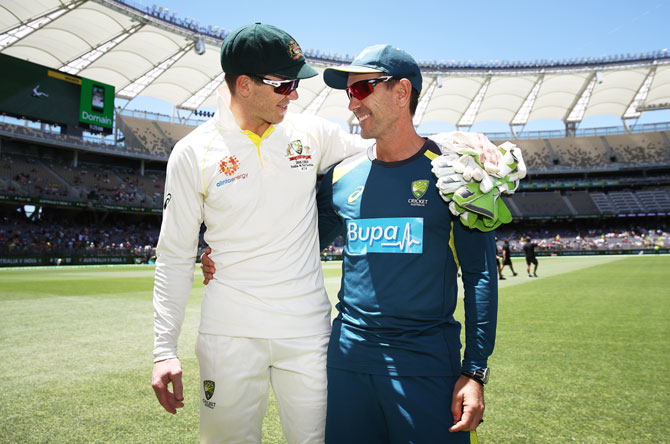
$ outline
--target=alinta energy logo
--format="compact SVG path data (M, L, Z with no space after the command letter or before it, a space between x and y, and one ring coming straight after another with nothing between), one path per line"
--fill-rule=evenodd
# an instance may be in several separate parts
M236 156L227 156L220 160L219 165L219 171L224 174L228 176L232 176L240 167L240 163Z
M205 399L202 400L203 404L210 409L214 409L216 403L211 401L210 400L214 394L215 388L215 382L211 380L203 380L203 386L205 394Z
M425 206L429 200L425 199L421 199L425 194L428 189L429 180L416 180L411 183L411 191L414 198L408 199L408 203L412 206Z
M236 156L227 156L220 160L219 165L219 172L229 176L224 179L217 182L216 185L218 187L235 182L246 179L249 175L246 173L241 173L236 176L232 177L240 168L240 163Z

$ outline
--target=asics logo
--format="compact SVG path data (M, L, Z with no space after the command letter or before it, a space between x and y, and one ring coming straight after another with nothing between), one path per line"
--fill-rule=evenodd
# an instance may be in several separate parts
M362 186L357 187L349 196L348 199L348 203L350 203L350 204L354 202L361 196L363 192L365 187L361 185Z
M165 211L167 207L171 200L171 195L172 194L168 193L165 199L163 207Z

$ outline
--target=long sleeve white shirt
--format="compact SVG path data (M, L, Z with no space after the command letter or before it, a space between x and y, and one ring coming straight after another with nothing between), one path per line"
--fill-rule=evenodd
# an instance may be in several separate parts
M324 288L319 252L315 187L317 174L366 147L370 142L346 133L336 124L311 116L288 114L282 123L271 126L262 138L240 129L223 97L219 94L217 114L176 144L167 165L163 219L158 243L154 291L155 361L177 356L177 343L193 281L199 230L202 222L206 225L205 241L212 249L211 257L216 265L216 276L205 288L201 309L200 333L257 338L286 338L310 336L329 332L331 307Z

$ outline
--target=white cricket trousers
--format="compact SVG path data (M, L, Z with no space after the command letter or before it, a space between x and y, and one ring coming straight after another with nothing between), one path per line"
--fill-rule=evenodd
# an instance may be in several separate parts
M288 444L316 444L324 442L327 393L326 358L329 334L301 338L283 339L259 339L199 334L196 343L196 353L199 363L201 380L200 387L200 443L205 444L260 444L262 438L261 427L267 410L270 382L274 391L284 435Z

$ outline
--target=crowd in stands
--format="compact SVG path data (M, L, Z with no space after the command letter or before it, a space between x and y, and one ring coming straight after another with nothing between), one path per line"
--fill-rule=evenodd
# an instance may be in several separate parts
M0 158L0 192L33 197L58 197L66 200L89 201L135 207L157 208L161 206L165 175L164 171L146 171L143 177L137 169L87 163L81 163L78 167L74 167L63 161L55 161L47 162L33 157L2 154Z
M28 196L64 197L69 195L69 190L49 174L44 174L42 167L35 159L28 159L21 161L17 161L9 156L2 156L0 160L0 192L4 192L12 194L22 194Z
M70 216L61 212L43 214L39 217L27 218L25 214L17 211L0 215L0 255L24 256L29 255L129 255L150 257L155 255L155 248L160 230L160 217L129 218L117 213L112 219L102 221L89 220L81 213L74 213ZM651 221L649 226L621 223L601 227L594 224L582 227L566 226L558 223L529 229L520 229L514 226L503 226L495 232L500 247L504 240L509 240L512 251L518 253L522 252L522 245L529 238L538 245L538 252L549 250L554 253L565 251L623 250L640 249L652 250L656 247L665 249L670 248L670 228L662 223ZM324 257L341 255L345 240L341 236L324 251ZM204 248L205 244L201 232L200 249Z
M113 222L74 222L63 216L46 216L30 219L20 212L0 216L0 255L153 255L160 228L159 222L151 222L150 218L138 223L125 221L121 216Z
M649 226L643 226L632 223L628 224L622 223L603 226L586 226L582 228L561 228L560 225L552 224L552 227L545 228L517 230L503 227L496 232L498 246L502 247L503 240L508 240L512 251L521 253L523 244L527 239L531 239L534 243L538 244L538 251L549 250L553 252L572 251L635 250L639 249L652 250L656 247L665 249L670 248L670 227L663 223L655 223L651 222Z

